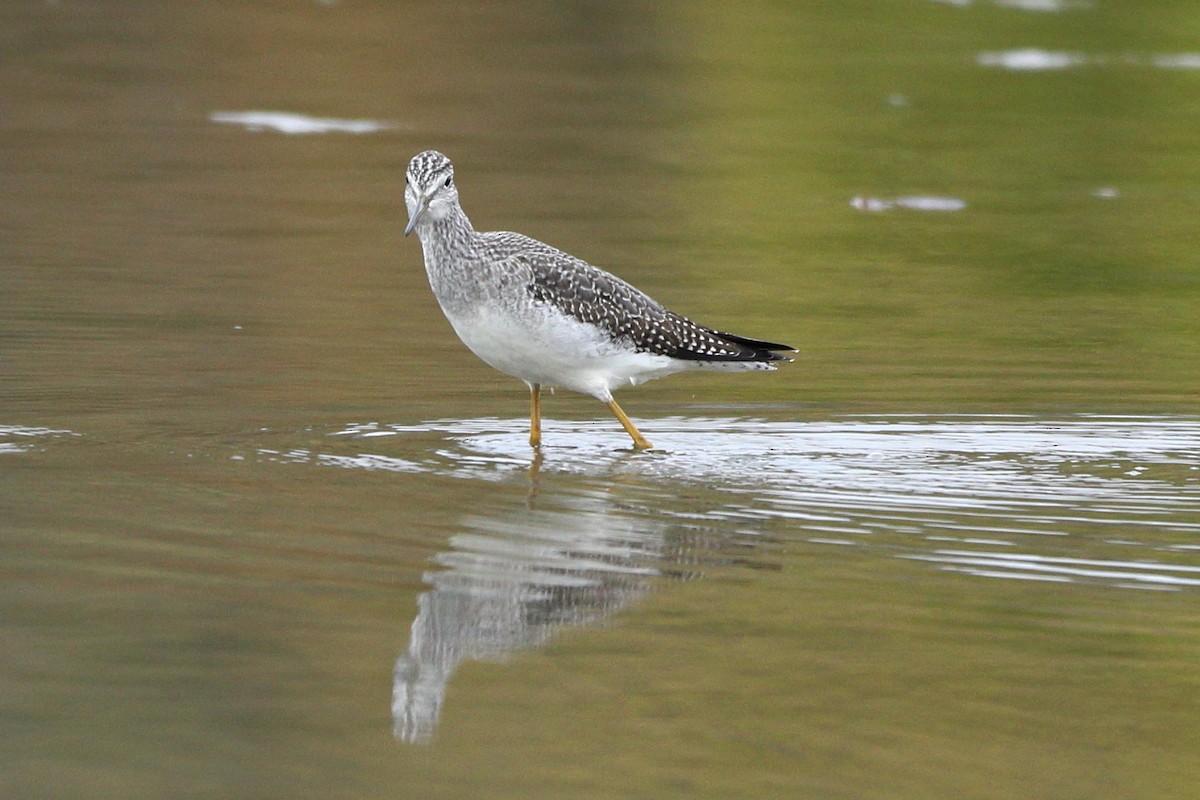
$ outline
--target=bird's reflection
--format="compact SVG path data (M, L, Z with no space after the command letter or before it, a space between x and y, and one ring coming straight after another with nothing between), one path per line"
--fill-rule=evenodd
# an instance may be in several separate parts
M562 627L595 622L648 591L664 564L675 560L664 552L684 549L677 526L627 512L605 492L566 498L567 508L548 510L517 506L493 517L467 519L462 533L450 538L450 549L435 557L441 568L424 576L431 588L420 596L407 650L397 661L394 672L393 701L394 732L398 740L424 742L434 734L450 677L461 661L500 658L506 654L541 644Z
M528 502L531 508L540 489L539 479L541 468L544 462L544 457L540 446L535 448L534 453L528 468L527 473L529 484L529 489L527 495Z

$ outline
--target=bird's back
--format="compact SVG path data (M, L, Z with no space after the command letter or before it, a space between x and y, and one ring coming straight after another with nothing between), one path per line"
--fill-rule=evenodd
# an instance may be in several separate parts
M477 233L481 249L493 263L504 265L504 271L527 276L528 282L524 288L535 303L545 304L574 320L595 325L615 341L626 342L633 351L655 354L715 367L771 368L767 362L790 359L776 352L793 349L786 345L741 337L711 329L667 309L644 292L619 277L554 247L521 234L510 232Z

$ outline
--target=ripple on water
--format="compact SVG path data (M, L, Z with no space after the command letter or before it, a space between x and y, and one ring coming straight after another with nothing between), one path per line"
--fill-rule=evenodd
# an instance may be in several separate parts
M0 454L9 454L25 452L44 445L48 442L65 437L77 437L81 434L68 430L33 426L5 425L0 425Z
M719 493L719 502L699 514L707 523L723 522L740 530L769 528L777 535L816 544L861 545L979 576L1179 588L1193 586L1192 565L1145 559L1151 553L1177 560L1197 554L1200 544L1200 421L1174 417L1077 417L1055 420L1016 416L885 417L861 416L814 422L684 417L661 418L646 424L660 450L640 453L624 450L622 435L605 422L547 423L544 471L603 482L630 477L665 490L654 513L696 520L698 513L671 503L671 487L703 485ZM494 480L530 467L525 420L442 420L415 426L350 424L330 435L355 445L441 430L444 438L437 451L417 459L371 454L282 453L277 456L349 468L439 472L464 478ZM1096 556L1097 548L1137 554L1135 558ZM980 550L967 555L947 543Z

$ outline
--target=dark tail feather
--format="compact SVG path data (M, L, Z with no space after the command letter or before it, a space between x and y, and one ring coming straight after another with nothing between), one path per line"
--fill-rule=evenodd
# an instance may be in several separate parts
M726 354L700 353L693 351L677 351L674 356L697 361L792 361L791 357L779 354L777 350L797 351L789 344L780 344L776 342L764 342L760 339L753 339L711 329L705 329L713 336L737 348L737 353Z
M713 331L716 335L725 340L745 348L750 351L736 360L771 361L793 361L790 357L776 351L796 352L796 348L789 345L744 337L720 331Z

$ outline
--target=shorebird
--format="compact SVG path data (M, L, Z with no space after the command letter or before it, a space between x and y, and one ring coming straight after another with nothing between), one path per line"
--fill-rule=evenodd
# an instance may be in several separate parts
M541 447L541 387L560 387L594 397L607 405L640 450L652 446L612 397L615 389L691 369L737 371L774 369L776 361L792 361L780 352L795 350L790 346L731 334L700 325L667 309L631 284L566 252L516 232L476 232L461 207L452 162L440 152L428 149L412 158L406 173L405 200L409 216L405 236L415 231L422 246L426 271L433 293L454 330L466 346L487 364L526 383L531 393L530 445Z

